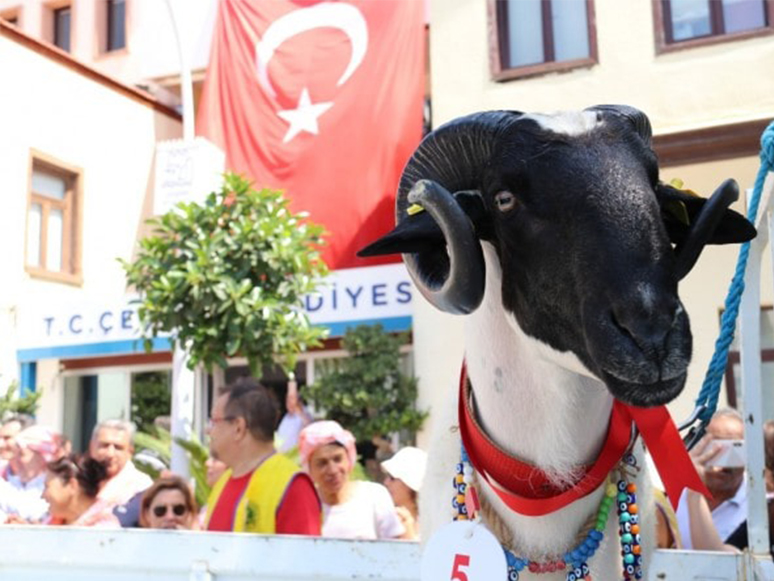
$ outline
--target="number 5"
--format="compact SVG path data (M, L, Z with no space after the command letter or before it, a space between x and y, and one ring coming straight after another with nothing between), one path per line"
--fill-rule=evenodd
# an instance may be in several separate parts
M460 554L456 554L454 560L451 578L452 581L468 581L467 574L461 570L464 567L468 567L470 562L470 556Z

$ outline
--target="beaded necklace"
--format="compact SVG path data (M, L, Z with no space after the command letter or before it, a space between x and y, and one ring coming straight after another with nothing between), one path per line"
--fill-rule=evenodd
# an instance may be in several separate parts
M566 581L592 581L588 562L602 542L611 506L616 501L619 525L619 537L623 566L622 577L624 581L640 580L643 576L640 540L639 511L636 501L636 483L628 481L631 473L638 470L636 458L628 451L619 465L617 483L608 482L592 527L578 545L561 557L540 562L518 557L509 549L503 545L508 568L508 581L518 581L520 572L526 569L533 573L549 573L566 570ZM460 461L457 465L453 484L455 493L453 497L454 521L479 520L480 503L476 489L475 472L463 446Z

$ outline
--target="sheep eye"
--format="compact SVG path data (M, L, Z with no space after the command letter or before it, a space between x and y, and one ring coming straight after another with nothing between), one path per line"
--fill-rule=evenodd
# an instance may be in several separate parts
M511 210L515 207L516 203L516 198L511 192L507 191L501 191L496 194L494 199L497 207L500 212L507 212Z

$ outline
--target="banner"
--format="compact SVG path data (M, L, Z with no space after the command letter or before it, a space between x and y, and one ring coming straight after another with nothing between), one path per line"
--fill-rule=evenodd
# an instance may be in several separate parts
M421 139L425 68L423 4L421 0L364 0L309 2L286 0L220 0L211 56L200 104L197 131L225 150L227 168L248 175L258 186L284 190L294 211L308 211L312 220L322 224L329 233L323 256L332 269L395 262L395 256L366 261L356 258L355 252L394 226L394 196L402 168Z

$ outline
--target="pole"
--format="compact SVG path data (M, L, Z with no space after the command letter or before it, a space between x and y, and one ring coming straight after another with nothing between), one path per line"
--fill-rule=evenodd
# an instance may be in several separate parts
M185 478L189 478L189 464L187 452L173 441L175 437L188 441L191 437L194 415L194 398L196 391L196 381L198 375L200 382L203 375L201 369L191 370L187 367L188 357L186 351L176 343L173 355L171 430L173 438L171 458L171 471ZM183 141L192 144L194 137L194 124L193 95L191 74L178 29L172 0L166 0L179 59L181 80L182 113L183 123Z

